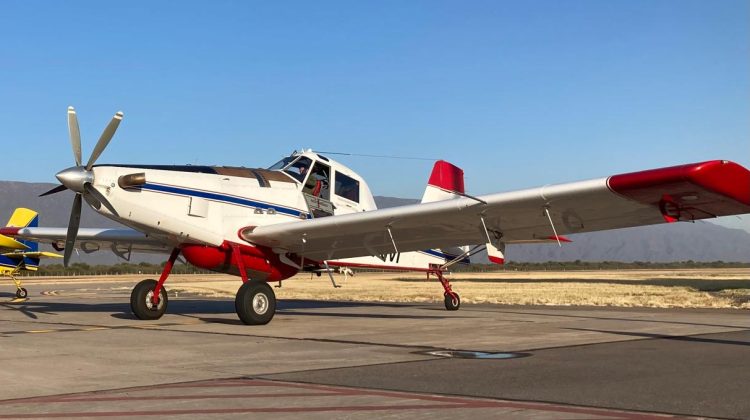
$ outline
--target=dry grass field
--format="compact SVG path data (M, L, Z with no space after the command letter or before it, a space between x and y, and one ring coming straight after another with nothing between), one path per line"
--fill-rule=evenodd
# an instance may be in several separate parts
M454 290L460 294L463 303L478 303L552 305L582 305L636 307L737 308L750 309L750 268L734 269L572 271L561 272L541 271L526 272L504 271L489 273L457 273L450 276ZM342 274L334 276L344 286L334 290L327 275L301 274L283 282L282 287L274 289L279 299L300 299L391 302L442 302L442 288L434 276L427 282L426 275L417 273L359 273L344 282ZM174 275L167 284L170 294L233 297L240 283L238 278L224 275ZM102 277L80 277L76 278L28 278L26 284L42 285L57 281L83 283L82 287L89 287L102 281ZM106 279L124 283L122 288L129 288L144 276L127 275Z

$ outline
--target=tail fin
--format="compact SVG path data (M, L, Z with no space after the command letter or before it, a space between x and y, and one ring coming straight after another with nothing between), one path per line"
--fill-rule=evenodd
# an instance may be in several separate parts
M424 194L421 202L423 203L446 200L460 197L465 194L464 183L464 175L463 170L452 164L442 160L440 160L435 163Z
M453 199L466 196L464 185L463 170L448 162L441 160L435 163L429 181L422 199L423 203ZM486 251L473 256L469 259L472 263L487 264L485 263L504 264L505 260L504 252L505 248L505 243L500 243L494 244L490 243L486 243Z
M5 227L16 227L20 228L29 227L38 227L39 218L38 213L30 209L24 208L17 208L14 212ZM38 243L30 240L22 240L20 239L16 241L26 246L25 252L37 252L39 249ZM24 257L24 263L27 268L32 268L39 266L39 258L29 257Z

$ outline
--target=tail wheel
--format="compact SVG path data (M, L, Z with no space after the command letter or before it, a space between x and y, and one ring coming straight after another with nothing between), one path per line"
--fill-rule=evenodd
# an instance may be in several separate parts
M453 294L446 293L444 296L444 301L446 309L450 311L454 311L459 309L460 305L460 298L458 294L456 293L451 293Z
M19 298L26 298L28 295L27 289L20 287L22 288L18 288L16 292L16 297Z
M235 303L236 311L241 321L248 325L263 325L269 323L275 314L276 304L276 299L272 288L266 282L257 282L247 281L239 289L237 293Z
M148 279L140 282L133 288L130 301L132 313L139 319L144 320L153 320L161 318L165 312L167 307L168 301L167 292L163 286L160 291L158 304L153 304L153 296L157 281L152 279Z

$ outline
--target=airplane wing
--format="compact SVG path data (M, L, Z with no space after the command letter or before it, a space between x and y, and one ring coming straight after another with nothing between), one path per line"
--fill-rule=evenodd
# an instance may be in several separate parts
M750 171L738 164L727 161L705 162L618 175L610 177L476 197L467 197L352 214L325 217L304 221L243 228L239 235L249 242L295 253L309 259L324 260L484 243L489 240L510 244L554 238L559 235L614 229L667 222L695 220L727 215L750 213Z
M132 229L107 229L81 228L78 232L75 247L86 253L90 253L102 250L108 250L126 259L130 252L169 253L176 244L162 238L158 238ZM0 235L6 235L18 239L31 240L36 242L50 244L57 250L63 249L68 228L29 227L23 228L7 227L0 229Z
M29 252L21 251L14 252L0 253L0 255L11 258L62 258L63 256L55 253L43 251L27 251Z

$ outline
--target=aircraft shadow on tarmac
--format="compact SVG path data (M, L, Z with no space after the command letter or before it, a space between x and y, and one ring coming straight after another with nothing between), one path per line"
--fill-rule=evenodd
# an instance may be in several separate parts
M715 339L702 337L684 336L678 336L659 334L640 332L614 331L594 329L574 328L565 328L568 330L578 331L595 332L618 335L656 339L670 340L692 342L733 345L750 346L750 341L741 341L733 340Z
M392 319L443 319L445 316L396 314L388 313L358 313L315 311L309 311L316 309L324 310L329 309L361 307L378 308L384 308L405 307L401 304L357 302L318 301L294 300L279 300L277 307L277 314L290 316L315 316ZM120 319L136 319L131 312L129 303L73 303L38 301L33 300L17 303L0 303L0 307L19 311L26 316L33 319L38 319L37 314L55 315L67 312L87 312L110 313L112 317ZM240 320L224 318L197 317L196 314L235 314L234 302L225 300L212 300L181 299L169 301L168 314L188 316L198 318L205 322L212 322L238 324Z

